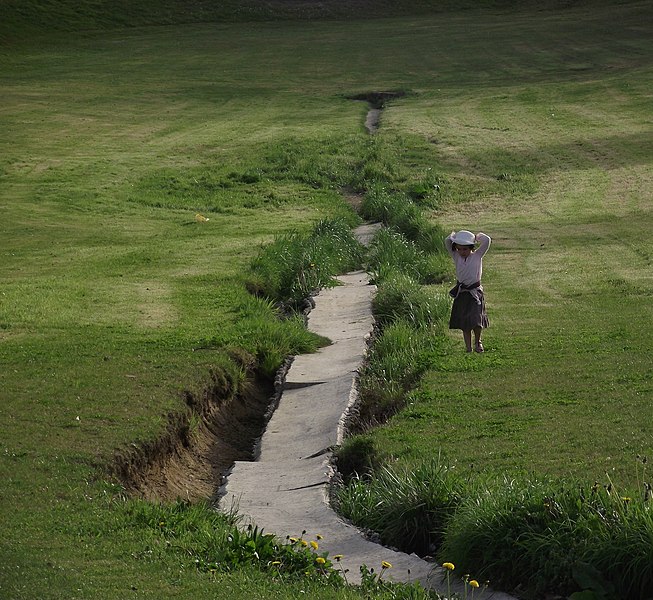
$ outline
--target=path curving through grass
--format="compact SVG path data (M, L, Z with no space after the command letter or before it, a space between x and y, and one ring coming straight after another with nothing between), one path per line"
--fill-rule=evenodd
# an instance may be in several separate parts
M369 540L360 530L346 522L330 508L328 498L333 469L331 462L333 448L342 442L344 416L355 401L357 372L366 352L367 340L373 328L372 299L376 290L365 272L355 271L338 277L339 286L321 291L315 298L315 306L308 316L309 330L331 340L331 344L315 353L296 356L287 374L278 407L272 416L262 437L259 457L255 462L237 461L227 478L221 503L223 510L236 510L255 525L282 538L304 536L308 539L321 539L320 548L332 555L344 555L339 565L347 571L350 583L360 583L360 566L379 569L384 561L394 566L386 575L388 579L404 582L418 581L425 587L444 593L447 589L444 569L414 555L396 551ZM365 225L356 230L357 238L364 243L376 227ZM510 600L511 596L494 591L491 596L497 600ZM462 583L458 592L465 593Z

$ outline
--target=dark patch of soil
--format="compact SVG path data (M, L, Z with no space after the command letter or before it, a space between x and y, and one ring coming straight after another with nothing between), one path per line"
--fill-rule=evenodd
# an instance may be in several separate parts
M347 96L348 99L368 102L371 108L382 110L385 107L387 101L403 97L407 95L407 92L403 90L397 90L393 91L370 91Z
M359 214L361 207L364 197L364 193L356 191L350 188L346 187L341 190L342 196L353 209Z
M359 101L366 101L369 105L370 109L367 114L365 124L366 128L370 134L374 134L379 129L382 112L386 105L387 101L405 96L406 92L402 90L396 91L370 91L352 95L346 96L349 99Z
M211 379L200 395L185 392L186 410L170 414L165 432L155 440L133 444L127 449L117 452L109 469L111 474L120 480L129 494L149 500L168 501L181 498L190 501L201 499L215 498L226 474L236 460L254 460L258 441L263 432L273 406L278 399L274 382L260 375L252 365L245 369L245 378L241 382L223 371L211 373Z

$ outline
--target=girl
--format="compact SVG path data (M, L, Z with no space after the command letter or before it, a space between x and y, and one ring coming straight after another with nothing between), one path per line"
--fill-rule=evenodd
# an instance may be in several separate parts
M483 289L481 285L482 267L482 258L489 248L492 239L487 235L480 232L475 235L471 231L463 230L457 233L453 232L445 239L445 247L455 263L457 284L449 293L454 298L449 325L449 329L461 329L467 352L472 352L472 330L474 333L475 351L481 353L485 351L481 340L482 330L490 325L487 316ZM475 249L477 242L480 246Z

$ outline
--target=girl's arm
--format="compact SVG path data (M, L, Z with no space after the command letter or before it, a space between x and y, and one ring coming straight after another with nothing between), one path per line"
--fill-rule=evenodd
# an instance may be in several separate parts
M445 245L445 247L449 255L453 258L455 258L455 253L453 249L453 245L452 236L456 233L452 231L450 235L446 237L444 241Z
M490 246L491 242L491 237L481 232L476 234L476 241L479 242L479 248L474 252L482 257L486 253Z

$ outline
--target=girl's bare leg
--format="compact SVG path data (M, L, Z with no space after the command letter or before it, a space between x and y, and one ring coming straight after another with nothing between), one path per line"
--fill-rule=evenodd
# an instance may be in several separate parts
M472 331L470 330L463 330L463 336L467 352L472 352Z
M482 329L481 327L477 327L472 331L474 331L475 341L475 346L476 352L480 352L478 353L484 352L484 348L481 341ZM470 341L470 349L471 347L471 339Z

